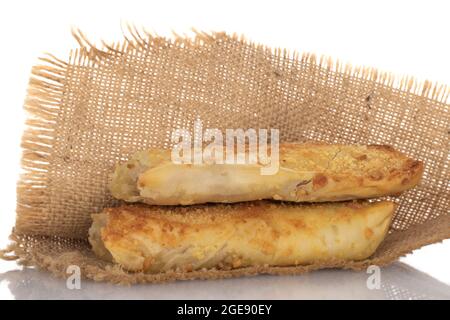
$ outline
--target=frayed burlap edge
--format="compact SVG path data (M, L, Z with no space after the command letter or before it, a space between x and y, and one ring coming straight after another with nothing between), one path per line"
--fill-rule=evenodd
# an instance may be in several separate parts
M223 32L215 32L207 33L194 30L195 38L181 37L176 34L173 40L156 36L144 30L129 26L128 31L129 35L124 34L125 41L109 44L102 42L102 47L98 48L87 39L81 31L75 29L71 32L80 45L78 49L71 51L68 63L49 54L40 59L43 64L33 67L26 100L24 106L25 110L30 114L26 122L26 129L22 138L22 146L23 150L21 166L24 172L20 177L17 188L17 216L16 226L20 227L20 231L29 234L41 234L35 225L29 225L27 217L39 215L48 210L46 201L49 197L48 190L45 186L48 179L47 172L53 141L56 137L54 124L62 101L66 71L71 63L81 66L91 66L101 62L102 57L112 54L127 54L163 42L184 46L201 46L208 42L212 43L230 36ZM331 73L341 73L355 78L373 81L395 90L403 91L440 102L447 103L450 99L450 86L428 81L420 81L410 76L399 77L387 72L383 72L371 67L354 66L342 63L327 56L319 56L309 53L300 54L296 51L291 52L285 49L269 47L251 42L241 35L234 34L230 38L243 44L252 46L278 58L287 59L320 67Z
M48 198L46 186L47 177L48 159L52 149L52 142L56 135L54 126L63 96L65 76L69 64L49 54L40 60L43 64L33 67L25 107L26 111L30 114L22 140L23 155L22 160L23 173L20 178L17 189L17 218L16 225L21 225L26 234L17 230L12 233L11 238L12 242L6 250L0 251L0 258L6 260L17 260L21 265L38 267L51 272L58 277L66 277L67 266L72 265L80 266L84 278L123 284L146 283L154 283L178 280L227 278L260 274L297 274L324 268L340 268L361 270L372 264L383 266L420 247L450 238L450 215L445 215L402 231L395 230L389 234L378 250L370 259L357 262L336 261L325 264L285 267L272 267L266 266L227 270L210 270L185 273L171 272L159 274L128 273L117 266L100 261L93 255L86 240L40 236L39 230L33 231L21 217L40 214L46 210L46 204L44 200ZM449 103L450 87L428 81L421 82L410 76L400 77L371 68L344 64L329 57L305 53L301 55L297 51L290 52L285 49L275 49L250 42L243 37L233 34L233 40L252 46L274 56L320 67L331 73L342 73L351 77L373 81L392 89L414 94L421 97L443 103ZM86 37L77 29L72 32L81 47L71 52L69 62L82 66L91 66L101 62L101 58L110 54L124 54L168 40L153 35L145 31L140 31L133 27L128 27L130 37L125 35L125 42L109 44L104 43L100 49L88 41ZM205 43L228 37L225 33L210 33L193 31L197 35L192 39L175 35L173 44L189 46L200 46Z
M80 30L72 30L73 35L81 47L70 52L69 63L59 59L49 54L39 60L43 63L32 68L32 73L24 106L29 115L26 121L26 126L21 145L23 149L21 163L23 171L17 185L16 227L20 233L35 234L33 230L35 226L30 224L27 217L39 215L48 211L49 190L46 186L49 178L47 174L53 143L57 136L54 123L57 119L64 92L65 76L67 69L72 64L79 66L91 66L101 62L102 57L114 54L127 54L163 42L184 46L199 46L231 37L223 32L215 32L207 33L194 30L196 36L191 38L175 35L173 40L168 39L154 35L144 30L129 26L128 31L129 35L124 34L125 41L109 44L102 42L102 47L98 48L88 40ZM250 42L243 35L232 34L231 38L240 43L254 47L278 58L288 59L295 62L318 66L330 74L339 73L355 78L373 81L392 89L414 94L437 102L446 103L450 100L450 86L428 81L420 81L410 76L399 77L387 72L382 72L374 68L344 64L327 56L319 56L309 53L300 54L296 51L291 52L285 49L268 47ZM80 233L79 237L86 237L85 233ZM72 233L79 233L76 229Z

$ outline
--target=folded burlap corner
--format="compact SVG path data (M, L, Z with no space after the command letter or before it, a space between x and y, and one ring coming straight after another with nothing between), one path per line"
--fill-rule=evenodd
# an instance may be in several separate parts
M25 107L29 114L22 142L23 151L22 164L24 172L18 184L16 225L11 236L12 244L0 254L5 259L17 259L22 264L40 267L64 278L68 265L78 265L85 278L118 283L157 282L180 279L219 278L259 274L294 274L322 268L341 268L362 269L372 264L385 265L422 246L450 238L449 129L450 118L449 87L428 82L419 82L412 78L399 78L372 68L355 67L311 54L299 54L252 43L233 34L196 32L195 38L177 37L167 40L130 27L129 34L121 43L103 44L100 49L93 45L77 30L73 33L80 45L65 61L49 55L42 59L42 64L33 68ZM192 128L195 119L200 119L210 128L278 128L281 142L311 140L336 143L387 144L426 164L422 184L394 200L400 204L386 239L371 258L360 262L337 261L324 265L281 267L262 266L229 270L208 270L185 273L170 272L159 274L128 273L118 267L99 260L92 253L86 238L91 221L90 214L101 211L103 207L118 205L107 190L109 176L114 164L138 150L154 147L170 148L171 131L176 128Z

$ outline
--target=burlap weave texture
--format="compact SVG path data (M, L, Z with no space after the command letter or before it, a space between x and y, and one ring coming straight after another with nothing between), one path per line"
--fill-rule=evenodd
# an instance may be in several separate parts
M324 267L361 268L369 264L385 264L414 249L450 237L449 131L450 127L449 88L426 81L421 83L411 78L399 78L372 68L355 67L311 54L299 54L254 44L240 37L217 33L197 33L195 38L164 39L130 28L129 36L123 42L96 48L79 32L73 33L81 45L65 61L48 55L41 65L34 67L25 106L30 115L23 138L23 174L18 185L17 219L11 249L22 262L43 267L64 276L66 265L80 264L86 277L124 283L163 281L173 279L222 277L261 273L297 273ZM177 128L192 128L195 119L201 119L206 127L222 129L231 128L279 128L281 141L305 141L310 140L338 143L387 144L425 163L424 179L420 186L395 200L400 204L387 239L371 259L361 262L282 268L248 268L231 271L205 271L186 274L175 273L156 275L129 274L94 258L85 239L91 222L90 214L117 203L106 190L110 173L116 161L125 160L135 151L153 147L169 148L172 131Z

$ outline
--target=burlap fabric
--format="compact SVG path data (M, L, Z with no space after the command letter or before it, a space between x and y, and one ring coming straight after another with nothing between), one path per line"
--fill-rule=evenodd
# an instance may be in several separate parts
M419 83L413 78L399 78L372 68L354 67L328 58L276 49L252 43L233 34L196 32L195 38L177 37L166 39L131 28L122 43L93 46L78 30L73 33L80 45L65 61L50 55L42 59L42 64L33 68L25 107L29 114L26 131L23 136L23 173L18 184L17 219L11 238L14 242L1 255L6 259L18 259L21 263L40 267L65 277L67 265L80 265L83 277L121 283L155 282L179 279L232 277L262 273L293 274L320 268L338 267L360 269L370 264L384 265L421 246L450 238L450 193L449 142L450 128L449 87L428 82ZM298 267L258 267L224 271L206 270L181 274L176 272L153 275L127 272L94 258L86 239L91 220L90 214L118 204L107 191L109 175L117 161L125 160L135 151L152 147L169 147L172 130L176 128L192 128L195 119L201 119L206 128L279 128L281 141L301 141L312 140L336 143L387 144L425 163L424 179L420 186L396 199L400 203L387 238L372 258L365 261L347 263L336 261L327 265L314 265Z

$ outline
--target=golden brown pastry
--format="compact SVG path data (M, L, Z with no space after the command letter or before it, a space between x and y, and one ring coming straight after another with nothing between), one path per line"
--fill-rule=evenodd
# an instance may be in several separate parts
M89 232L89 239L95 253L101 258L118 263L125 269L132 271L161 272L170 270L189 271L204 268L233 268L262 265L281 266L300 265L364 259L372 255L387 233L395 208L394 202L385 201L373 203L365 202L347 202L320 204L297 204L278 202L258 201L229 205L225 204L182 207L131 205L105 209L102 213L93 215L93 224Z
M185 205L212 202L226 203L266 199L302 202L314 202L335 201L368 198L398 194L417 185L420 181L423 170L423 164L407 157L401 153L387 146L377 146L309 144L281 144L279 152L279 171L273 175L261 175L261 165L257 164L240 165L236 164L204 164L198 165L176 164L171 161L171 151L155 149L136 153L129 161L116 167L110 187L113 196L126 201L160 205Z

